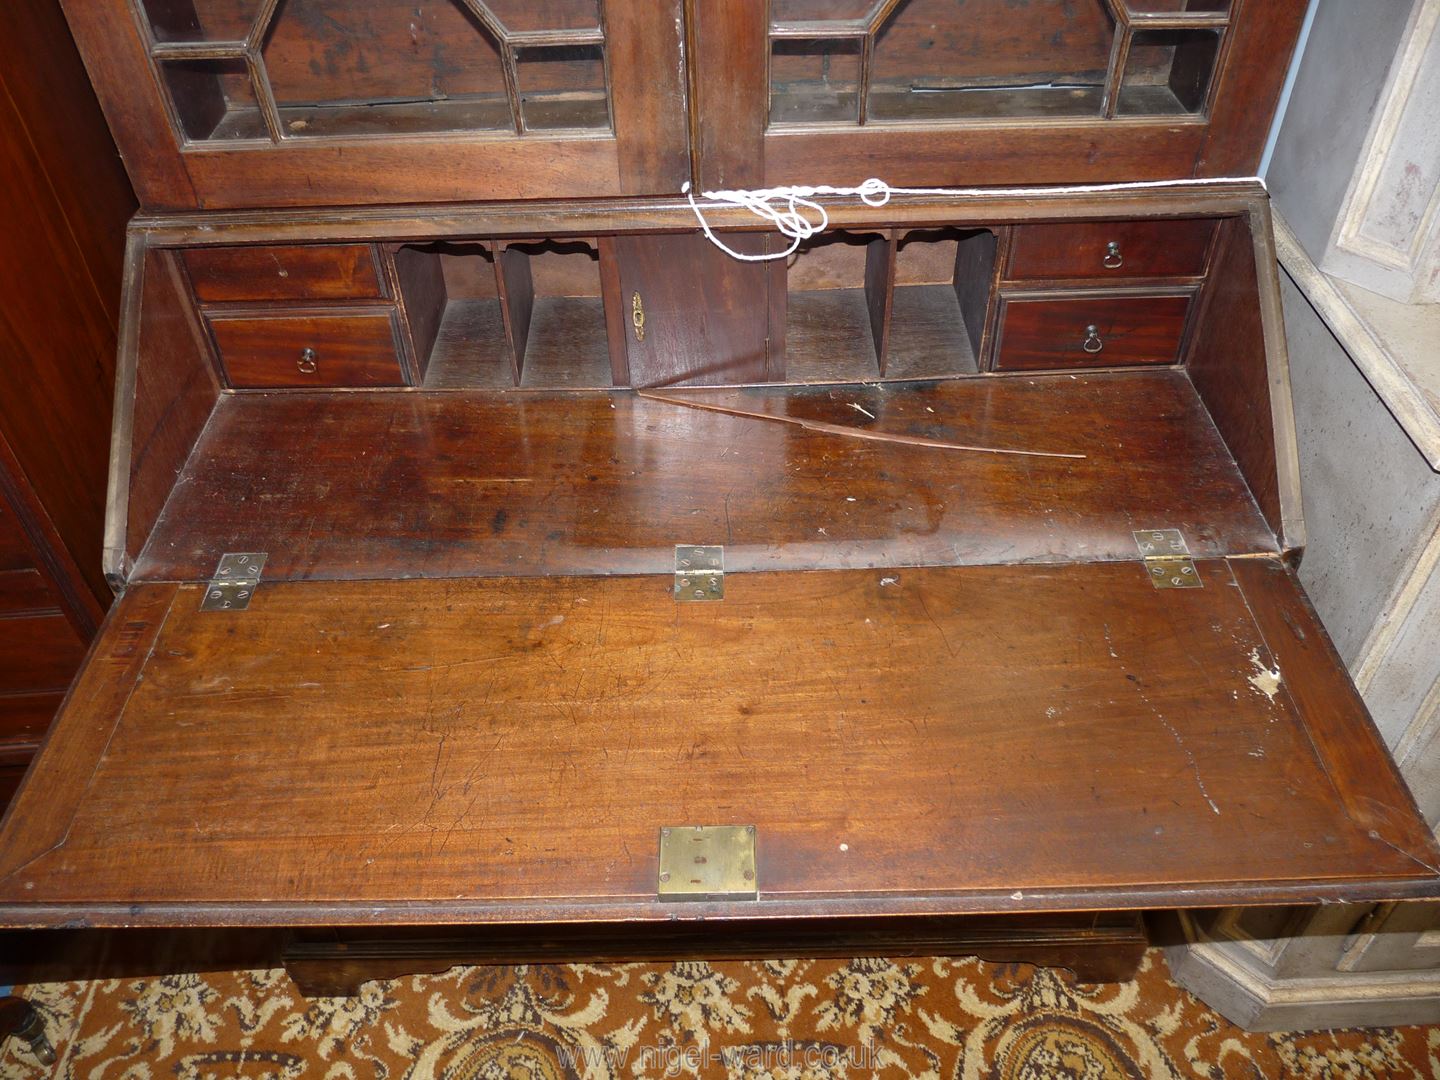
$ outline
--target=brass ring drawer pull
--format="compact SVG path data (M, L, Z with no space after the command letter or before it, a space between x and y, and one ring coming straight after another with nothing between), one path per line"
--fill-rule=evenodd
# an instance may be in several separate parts
M318 356L315 350L307 347L303 349L297 362L297 370L303 374L315 374L318 368Z
M1098 354L1103 350L1104 344L1100 337L1097 324L1087 325L1085 332L1086 335L1082 346L1085 352L1091 354Z
M1119 241L1111 241L1107 244L1105 256L1102 261L1105 268L1110 269L1117 269L1123 266L1124 261Z

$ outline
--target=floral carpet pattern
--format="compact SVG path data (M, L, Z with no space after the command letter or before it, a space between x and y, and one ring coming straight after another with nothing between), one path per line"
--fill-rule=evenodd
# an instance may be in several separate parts
M1160 952L1151 950L1134 982L1100 986L1078 985L1066 972L951 958L750 961L453 968L450 972L366 984L360 997L305 1000L281 970L36 985L17 989L41 1010L59 1059L44 1068L12 1039L0 1052L0 1078L19 1080L54 1076L77 1080L300 1080L577 1080L581 1078L695 1077L824 1080L834 1077L918 1077L972 1080L1303 1078L1341 1080L1440 1076L1440 1029L1423 1027L1303 1034L1248 1034L1230 1025L1171 982Z

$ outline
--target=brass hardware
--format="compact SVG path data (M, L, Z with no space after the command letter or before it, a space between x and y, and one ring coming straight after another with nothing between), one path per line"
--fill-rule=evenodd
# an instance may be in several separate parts
M307 347L303 349L297 362L297 368L301 374L314 374L318 367L318 353L312 348Z
M759 897L755 853L756 827L750 826L681 826L663 827L660 831L657 893L659 900L682 901L731 900L754 900Z
M200 611L205 612L232 610L243 610L248 607L260 580L260 576L267 558L267 552L252 553L227 553L222 556L211 579L206 588Z
M645 316L642 298L639 293L632 293L632 324L637 342L643 342L645 335Z
M673 593L676 602L691 602L721 600L724 596L724 577L723 546L677 545L675 549L675 561Z
M1143 559L1153 587L1160 589L1203 588L1203 583L1181 533L1175 529L1140 530L1132 533Z
M1091 354L1098 354L1103 350L1104 344L1100 337L1097 325L1091 324L1086 327L1086 336L1082 346L1085 352Z
M1117 269L1123 266L1124 261L1119 242L1117 241L1109 241L1106 248L1106 253L1103 259L1103 266L1108 269Z

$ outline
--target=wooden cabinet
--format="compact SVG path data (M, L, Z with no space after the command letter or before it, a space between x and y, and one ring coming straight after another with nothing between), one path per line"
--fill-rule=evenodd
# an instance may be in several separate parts
M154 208L348 205L677 193L693 171L700 188L858 182L875 175L897 185L1046 184L1244 174L1253 170L1305 7L1303 0L1071 0L1028 4L1020 14L1005 0L774 0L724 0L690 5L677 0L443 0L420 7L398 0L68 0L67 10L144 203Z
M317 987L544 937L599 956L701 948L711 927L735 948L971 949L1003 916L1030 936L988 939L1113 976L1126 967L1093 959L1123 928L1085 912L1437 895L1436 850L1294 575L1304 533L1267 199L1256 181L901 194L884 205L831 198L826 227L788 247L746 211L676 197L680 183L886 179L917 184L1184 179L1249 168L1300 13L1300 3L838 3L570 4L462 6L454 65L435 64L444 3L395 35L395 6L304 2L181 6L107 0L70 11L151 210L131 231L104 566L124 593L0 836L0 925L264 925L308 929L297 951ZM314 977L314 964L344 955L343 980ZM352 51L320 49L343 26Z

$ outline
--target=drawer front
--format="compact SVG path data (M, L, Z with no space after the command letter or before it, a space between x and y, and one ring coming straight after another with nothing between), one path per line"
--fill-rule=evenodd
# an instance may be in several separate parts
M1206 219L1134 222L1100 222L1024 225L1013 228L1008 279L1019 280L1121 278L1143 276L1197 276L1203 274L1215 223Z
M394 321L389 309L372 313L333 315L210 315L208 321L231 385L240 388L351 386L397 386L405 384L398 355Z
M205 303L253 301L379 299L385 295L371 246L363 244L326 246L283 246L232 248L190 249L182 253L197 298Z
M1078 367L1112 367L1142 364L1169 364L1177 362L1190 302L1189 296L1141 297L1110 297L1026 299L1002 297L1002 320L996 368L1000 370L1032 370Z

